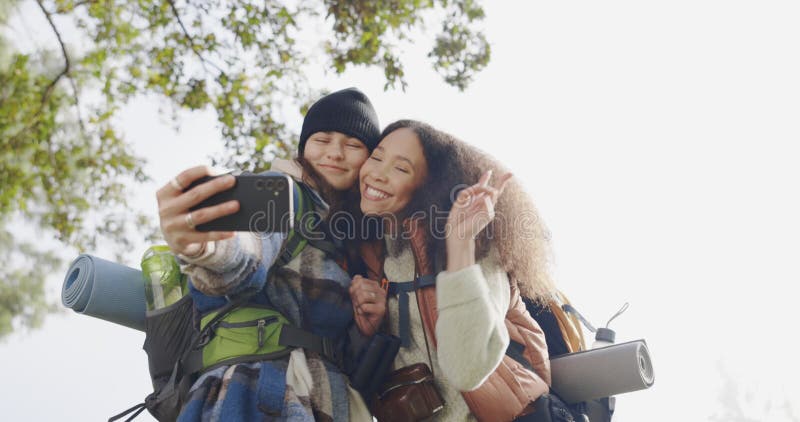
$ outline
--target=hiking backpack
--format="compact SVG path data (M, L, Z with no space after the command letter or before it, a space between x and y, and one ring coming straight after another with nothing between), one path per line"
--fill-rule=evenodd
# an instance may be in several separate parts
M527 298L523 298L529 313L544 331L549 355L551 359L561 355L587 350L586 344L581 325L591 326L569 301L560 290L548 304L540 304ZM574 404L565 404L574 419L583 422L610 422L613 415L615 402L613 397L602 398ZM550 396L559 397L551 389ZM562 420L555 418L551 420Z
M316 351L330 360L342 361L341 352L327 340L290 325L286 319L276 311L262 306L246 304L258 292L250 292L232 298L224 307L200 316L189 293L169 306L146 312L145 323L146 336L143 348L147 354L153 392L142 402L110 418L109 422L116 421L128 416L126 422L131 421L146 409L159 421L175 421L198 374L219 365L281 357L289 353L291 347L301 347ZM314 208L314 194L305 183L295 182L295 225L287 234L273 267L282 267L299 255L306 246L310 244L336 258L341 258L340 248L332 239ZM258 345L256 352L246 347L239 350L230 350L230 342L226 342L226 348L215 345L219 335L225 336L226 330L231 335L246 335L255 339ZM325 235L323 240L313 231L321 229Z

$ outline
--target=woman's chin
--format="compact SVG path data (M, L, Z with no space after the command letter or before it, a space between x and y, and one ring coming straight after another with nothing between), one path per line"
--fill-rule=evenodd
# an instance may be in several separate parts
M324 177L324 179L330 187L337 191L345 191L349 189L353 185L352 181L348 180L342 180L341 178L329 177Z
M365 217L366 216L372 217L378 215L379 211L375 210L374 208L369 206L365 206L363 202L362 201L361 207L361 211Z
M372 217L384 215L388 212L382 207L376 206L376 204L372 201L367 200L362 197L361 206L361 210L364 215Z

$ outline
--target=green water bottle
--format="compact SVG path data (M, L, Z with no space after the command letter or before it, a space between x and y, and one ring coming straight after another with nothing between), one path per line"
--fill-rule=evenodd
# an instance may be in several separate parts
M150 311L168 306L180 300L187 291L186 278L180 271L180 267L168 246L164 245L157 245L147 249L141 260L141 266L144 279L145 295L147 310Z

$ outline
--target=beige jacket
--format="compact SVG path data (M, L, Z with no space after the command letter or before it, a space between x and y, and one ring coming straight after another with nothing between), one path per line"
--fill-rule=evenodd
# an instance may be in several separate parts
M457 354L463 356L474 356L478 365L482 367L491 362L493 369L479 375L477 387L468 391L460 391L464 401L450 400L446 407L467 405L471 415L462 416L456 408L446 412L449 420L461 420L475 418L480 421L509 421L533 411L532 403L541 395L549 391L550 377L549 359L544 333L528 312L514 284L509 286L504 319L505 333L497 333L485 336L488 347L484 350L470 350L463 346L475 340L464 340L464 330L453 330L452 323L440 324L438 320L444 311L450 312L454 305L450 296L453 290L444 286L424 288L416 291L420 317L432 349L446 348L451 351L443 354L441 349L431 355L438 361L433 365L440 368L449 384L464 384L473 374L465 378L462 374L454 373L452 362L441 366L442 360L453 360ZM405 221L405 233L410 234L411 248L414 260L414 273L422 275L434 273L434 267L427 249L426 230L413 222ZM524 346L523 354L533 370L527 368L501 351L493 350L489 354L486 349L497 349L491 345L501 344L508 345L509 339ZM469 281L482 280L487 287L491 281L481 276L482 271L474 266L458 271L462 277L472 272ZM437 282L457 283L462 280L451 279L457 274L440 273L437 277ZM364 256L370 270L376 268L373 257ZM492 321L483 321L487 329L493 326ZM463 340L459 349L458 336ZM501 315L504 310L497 310ZM444 393L448 396L446 386Z

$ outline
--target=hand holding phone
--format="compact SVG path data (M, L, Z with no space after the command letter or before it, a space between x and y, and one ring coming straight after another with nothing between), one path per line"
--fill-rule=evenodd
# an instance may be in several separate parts
M191 211L215 205L232 200L237 200L240 205L238 212L195 226L198 231L239 231L262 232L287 232L294 227L294 181L287 175L277 173L259 174L245 173L235 176L235 183L232 188L218 193L190 208ZM198 185L220 176L207 176L198 179L185 189L187 191Z

